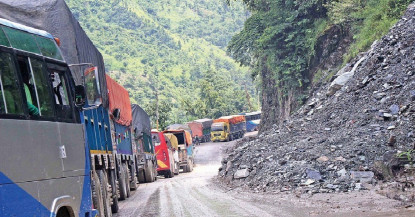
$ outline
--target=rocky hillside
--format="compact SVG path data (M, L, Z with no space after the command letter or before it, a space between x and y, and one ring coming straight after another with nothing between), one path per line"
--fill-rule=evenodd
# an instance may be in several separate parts
M334 81L314 92L305 105L287 121L263 133L255 140L238 143L234 148L228 150L228 155L223 161L219 173L219 178L230 186L247 188L257 191L291 191L305 193L345 192L364 189L382 185L396 191L386 191L387 196L405 201L415 202L414 184L414 159L415 87L415 4L411 4L403 17L380 41L374 43L369 51L360 55L338 72Z

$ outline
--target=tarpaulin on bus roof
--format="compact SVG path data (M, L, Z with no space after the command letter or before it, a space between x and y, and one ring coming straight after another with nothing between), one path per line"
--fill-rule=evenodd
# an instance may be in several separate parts
M106 92L105 69L103 58L101 54L88 37L66 4L64 0L0 0L0 18L2 18L34 28L46 31L60 39L61 44L60 48L64 57L65 61L69 64L90 63L94 66L98 66L98 72L100 75L100 86L102 94L102 103L106 108L108 105L108 97ZM76 84L81 84L83 74L85 69L91 66L75 66L70 68Z
M133 104L131 105L132 111L132 125L134 130L135 128L137 135L141 135L143 133L149 135L151 135L151 124L149 115L138 105L137 104Z
M129 126L131 124L132 120L132 113L131 104L128 92L124 87L119 84L114 80L107 75L106 76L107 85L108 91L109 105L110 113L113 113L115 109L120 109L120 117L116 122L120 124L125 126Z
M228 116L220 117L219 119L215 119L213 122L213 123L224 122L234 124L242 122L246 121L245 120L245 116L243 115L231 115L233 116Z

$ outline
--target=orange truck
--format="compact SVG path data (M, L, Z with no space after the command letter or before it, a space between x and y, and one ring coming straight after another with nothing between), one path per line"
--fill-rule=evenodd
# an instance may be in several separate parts
M230 116L225 116L218 119L213 120L213 124L211 126L211 139L213 142L220 141L229 141L243 137L246 131L246 120L244 115L234 115Z
M209 142L211 138L210 131L211 133L211 126L213 122L213 120L211 119L198 119L200 120L195 120L191 122L188 122L187 124L190 128L194 143L198 143Z

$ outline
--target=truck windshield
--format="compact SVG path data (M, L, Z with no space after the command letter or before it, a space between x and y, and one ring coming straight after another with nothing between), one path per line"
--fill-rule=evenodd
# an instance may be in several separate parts
M96 67L92 67L92 68L87 69L85 73L85 81L86 89L88 104L91 105L97 105L101 104L100 92L99 88L99 84L97 78Z
M223 129L223 125L218 125L220 126L213 126L211 127L211 131L223 131L224 127Z
M154 135L152 132L152 140L155 146L159 146L161 144L160 139L158 133L154 133Z

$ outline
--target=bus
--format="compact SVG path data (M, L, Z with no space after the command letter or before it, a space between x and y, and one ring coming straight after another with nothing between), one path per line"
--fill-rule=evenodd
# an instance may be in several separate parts
M91 184L91 165L89 153L84 134L83 124L84 120L80 109L85 101L85 90L83 86L75 86L70 70L62 55L56 39L49 33L0 18L0 148L0 216L54 216L58 217L81 216L98 216L97 210L93 209Z

